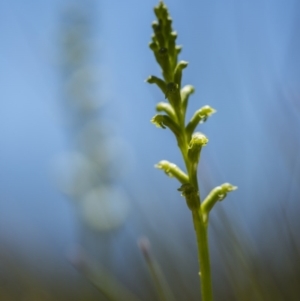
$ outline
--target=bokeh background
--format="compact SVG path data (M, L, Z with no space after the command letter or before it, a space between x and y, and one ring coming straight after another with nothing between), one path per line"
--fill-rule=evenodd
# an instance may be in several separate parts
M149 0L107 1L85 0L63 0L40 1L2 0L0 4L0 99L0 300L159 300L142 251L151 244L151 262L160 267L171 292L170 300L199 300L198 267L192 221L184 200L177 191L178 183L152 167L163 158L183 166L174 138L169 131L155 128L149 121L155 113L155 104L164 98L156 87L143 83L149 74L159 75L160 71L148 46L151 34L151 23L154 19L153 8L157 1ZM300 301L300 156L300 61L299 22L300 4L298 0L282 1L216 1L166 1L174 21L173 26L178 33L178 43L184 46L180 59L189 61L189 67L184 71L183 83L195 85L196 93L190 99L189 116L201 106L208 104L218 111L200 129L209 137L209 144L203 149L199 175L202 198L219 183L230 182L240 188L215 207L210 220L210 240L215 300Z

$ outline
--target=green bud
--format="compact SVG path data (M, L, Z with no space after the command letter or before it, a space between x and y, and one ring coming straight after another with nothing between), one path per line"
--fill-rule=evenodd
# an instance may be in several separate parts
M155 36L155 40L160 47L164 47L166 43L165 38L163 33L164 31L164 26L162 18L157 16L158 22L157 21L153 21L152 24L152 28Z
M168 13L167 6L162 2L164 1L160 1L158 5L155 7L154 8L155 15L156 15L158 19L160 19L169 14Z
M160 26L156 20L152 22L152 27L154 32L156 32L160 30Z
M189 97L189 96L195 92L195 88L191 85L187 85L182 88L180 93L181 95L182 106L184 110L185 113L187 106L188 103Z
M149 47L155 54L156 50L157 52L159 47L156 42L153 41L149 43Z
M166 6L162 1L154 9L157 20L152 23L153 33L154 31L154 37L152 37L152 42L149 47L154 51L154 53L156 60L161 67L163 72L164 79L168 82L173 81L174 71L177 63L177 59L179 51L178 45L176 47L176 42L177 34L172 28L172 20L169 14L168 10ZM161 51L165 49L167 51Z
M172 34L172 18L169 16L168 16L163 20L165 20L164 33L165 37L167 37L168 41L168 45L170 45L170 37Z
M177 36L177 32L175 31L173 31L169 36L168 45L170 57L170 59L172 71L173 72L176 66L177 62L178 52L176 48L177 48L176 43Z
M163 115L157 114L150 120L153 124L160 128L166 129L165 128L167 127L174 133L177 138L180 132L179 128L176 122L166 115Z
M174 72L174 81L179 87L181 86L182 70L188 66L188 62L184 61L180 61L177 65Z
M146 79L146 83L147 82L151 84L155 84L160 88L164 95L165 94L167 93L167 85L164 80L161 79L155 76L150 76Z
M202 204L201 206L201 210L204 218L204 222L207 222L209 213L215 204L219 201L221 201L226 197L227 193L235 190L239 187L235 186L234 186L229 183L226 183L214 188L205 199Z
M208 139L204 134L200 132L195 132L197 133L194 133L191 140L189 144L189 149L198 148L204 146L208 143Z
M156 109L159 112L163 111L169 115L171 119L176 120L176 117L175 112L173 108L169 103L165 102L161 102L157 104Z
M150 121L159 128L161 128L165 129L167 127L165 126L164 125L164 119L165 115L155 115Z
M195 132L197 133L194 133L188 147L188 155L191 161L198 164L200 153L203 145L204 147L208 142L208 138L203 134L199 132Z
M182 48L182 45L176 45L175 49L177 57L181 52Z
M186 127L186 131L188 135L191 135L194 131L199 123L202 123L206 121L208 117L215 113L216 111L216 110L207 105L203 107L196 111L190 121Z
M155 165L156 168L161 169L170 177L174 177L178 180L183 184L188 182L189 180L187 174L182 171L178 166L168 161L164 160L161 161Z

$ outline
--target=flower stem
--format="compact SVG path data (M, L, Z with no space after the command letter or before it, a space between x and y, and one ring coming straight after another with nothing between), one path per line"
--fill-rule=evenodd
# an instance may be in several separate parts
M212 286L210 263L209 247L208 240L208 219L204 219L204 218L201 208L200 192L199 187L197 175L197 171L198 161L196 165L188 159L187 150L187 142L188 140L186 132L184 129L184 115L183 117L183 121L181 125L181 131L183 138L184 144L179 146L181 150L186 166L191 185L196 189L196 193L189 196L194 199L189 201L187 197L186 199L187 203L192 204L189 208L191 209L192 213L193 222L196 235L197 246L198 252L198 257L200 272L199 271L201 293L202 297L202 301L213 301Z
M196 210L192 210L192 214L196 236L198 251L198 257L200 269L200 274L199 272L202 298L202 301L213 301L211 275L210 262L209 247L208 240L207 225L204 223L202 218Z
M180 127L182 140L178 144L182 154L187 170L190 183L197 193L191 194L190 197L194 200L189 200L186 198L187 203L190 204L189 208L191 208L194 227L196 234L197 245L199 266L200 270L199 274L200 278L200 285L202 297L202 301L213 301L212 286L210 263L209 249L208 238L208 219L204 220L201 208L200 192L197 175L197 168L199 162L191 162L188 157L188 138L187 133L185 129L185 112L179 115Z

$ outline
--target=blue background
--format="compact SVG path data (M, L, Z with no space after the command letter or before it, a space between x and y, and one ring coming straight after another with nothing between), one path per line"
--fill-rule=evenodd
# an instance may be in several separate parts
M174 252L174 257L170 265L186 266L190 278L178 280L185 284L187 292L198 284L194 237L189 211L177 191L178 183L152 167L163 158L184 167L174 137L166 130L157 129L149 121L155 113L155 104L164 98L156 87L143 83L149 74L160 75L160 71L148 46L151 34L151 23L154 19L153 8L157 1L143 0L82 2L82 6L94 5L91 13L94 65L99 73L100 91L98 96L106 99L105 110L100 116L114 125L114 134L126 142L126 149L120 152L119 162L125 162L125 173L117 182L126 190L130 208L129 216L120 230L106 234L105 238L86 229L80 241L81 223L72 202L58 190L53 169L58 155L73 148L66 120L67 110L63 103L61 67L61 38L63 14L72 1L3 0L0 4L0 100L0 243L3 254L10 254L26 270L36 277L43 274L47 281L58 283L58 279L66 279L66 285L76 281L81 284L73 290L88 286L65 260L65 254L80 242L101 262L110 255L111 263L106 265L124 279L130 263L136 267L138 261L145 270L135 242L142 235L148 236L161 261ZM184 45L180 58L190 63L184 72L183 83L195 85L196 93L190 98L189 117L201 106L208 104L218 111L200 128L209 138L209 144L203 149L199 171L201 194L206 195L213 187L228 181L240 188L229 196L211 216L211 241L215 284L228 274L216 275L218 263L224 262L218 248L219 235L215 228L224 229L220 216L224 213L239 237L243 237L251 247L253 257L263 258L270 257L275 270L287 266L287 251L282 248L293 240L299 255L299 240L300 114L299 5L299 1L201 1L167 1L178 36L177 43ZM102 244L110 244L110 251L99 256L97 238ZM136 279L127 279L128 285L135 289ZM145 271L132 271L133 278L142 273L147 278ZM149 288L140 285L140 294ZM198 293L196 289L189 298L194 298ZM186 254L193 257L185 262ZM65 291L73 291L69 286Z

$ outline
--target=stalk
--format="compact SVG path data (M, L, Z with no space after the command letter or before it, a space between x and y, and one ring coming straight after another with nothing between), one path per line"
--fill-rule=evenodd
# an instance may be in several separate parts
M200 277L200 282L202 298L203 301L212 301L213 299L212 286L212 282L210 264L209 246L208 241L208 237L207 226L204 224L199 215L197 211L193 211L192 213L194 226L196 234L198 253L198 257L200 269L199 275Z

